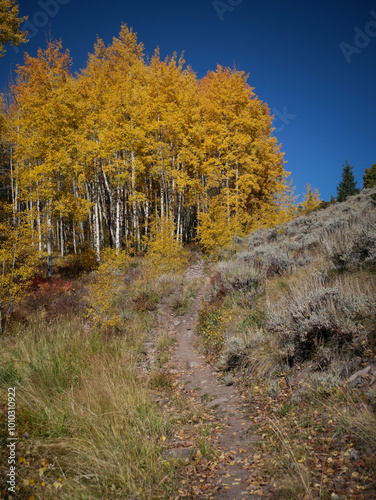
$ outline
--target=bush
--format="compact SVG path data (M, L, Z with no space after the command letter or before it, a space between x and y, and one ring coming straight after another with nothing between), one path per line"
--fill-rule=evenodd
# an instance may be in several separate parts
M79 283L59 278L52 278L36 277L31 280L32 291L26 299L25 304L25 308L31 312L38 311L45 320L49 321L63 315L79 313L80 309L85 308L86 302L83 298L84 295L82 287Z
M341 272L355 270L363 267L376 265L376 221L369 220L365 220L361 222L348 222L340 229L333 233L332 231L326 234L323 240L323 249L334 270Z
M91 284L89 292L89 306L88 310L89 316L96 327L107 332L114 331L119 331L124 325L124 319L121 311L116 303L116 292L124 278L129 262L129 257L123 252L118 252L109 249L103 253L102 261L95 274L93 282Z
M62 277L71 278L77 277L83 274L88 273L94 270L99 266L96 260L95 252L92 248L88 248L77 254L73 255L69 255L65 257L60 259L56 265L58 274Z
M253 291L255 295L263 292L263 278L259 269L252 264L252 263L243 258L241 259L235 259L230 262L222 263L218 264L217 269L220 275L223 286L228 290L249 291Z
M222 351L225 341L225 324L226 314L215 308L208 306L205 309L200 311L199 316L197 332L199 336L205 352L212 356L217 357Z
M345 292L339 285L330 287L318 282L312 282L310 287L306 290L292 289L288 297L283 299L280 303L272 307L269 316L266 327L269 331L282 335L283 343L290 358L295 362L301 362L313 358L322 346L329 345L335 352L345 354L362 354L368 345L368 337L371 332L369 321L372 317L376 302L374 297L363 294Z

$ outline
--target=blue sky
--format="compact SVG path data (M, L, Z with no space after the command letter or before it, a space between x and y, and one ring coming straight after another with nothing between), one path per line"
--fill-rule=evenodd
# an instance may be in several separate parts
M22 64L24 50L34 57L39 46L45 48L48 35L62 40L64 48L69 48L73 61L73 72L84 67L98 35L108 44L119 33L121 23L125 22L137 32L139 40L144 43L146 54L152 55L156 46L160 47L162 57L184 51L185 58L200 78L219 64L236 68L250 74L248 81L262 101L267 102L275 117L276 135L285 153L286 169L291 172L297 193L302 193L307 183L318 188L322 198L327 200L336 193L345 158L353 165L358 187L362 186L364 169L376 162L376 0L331 2L319 0L306 2L270 0L167 0L158 2L149 0L20 0L20 14L29 16L30 41L18 50L8 46L5 57L0 59L0 90L4 92L17 64Z

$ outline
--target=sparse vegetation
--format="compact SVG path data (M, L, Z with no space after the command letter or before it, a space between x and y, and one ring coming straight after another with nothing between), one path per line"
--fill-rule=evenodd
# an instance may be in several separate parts
M268 444L263 444L262 451L274 449L267 466L279 477L279 498L365 498L369 498L374 484L376 445L374 438L375 404L374 378L365 373L376 373L375 327L376 323L375 237L376 215L373 200L375 189L368 189L340 204L334 204L271 229L261 229L242 239L238 238L226 252L222 252L222 261L217 264L211 295L201 311L205 318L214 303L217 317L224 315L235 318L223 331L220 347L214 337L213 348L217 355L219 368L224 371L223 379L245 372L244 382L250 404L263 408L264 416L259 432L265 432L265 425L273 432L267 435ZM340 458L347 480L339 479L335 468L326 466L320 458L323 453L331 463ZM207 334L206 343L210 343L211 336ZM321 480L316 474L321 469ZM359 497L349 491L358 491ZM300 431L309 428L308 433Z
M148 307L139 307L135 297L158 297L157 301L169 294L179 278L175 275L162 275L152 280L147 279L148 274L143 262L126 258L114 252L103 257L101 265L94 274L86 278L66 280L60 278L34 280L31 293L9 327L7 337L2 339L1 346L0 384L2 393L12 386L16 387L18 440L17 463L17 497L22 498L97 498L166 498L173 494L177 470L162 458L163 444L174 428L175 408L163 409L157 405L155 391L171 391L171 379L161 367L147 374L138 369L143 358L142 347L155 322L155 312ZM158 344L161 366L163 362L162 357L173 341L168 335L162 335ZM1 406L1 443L6 443L6 413ZM3 473L0 488L2 494L7 490ZM1 462L6 463L6 448L2 445ZM28 311L27 315L20 316L21 310Z
M0 346L0 386L3 392L15 385L17 397L18 461L18 497L47 499L150 498L209 498L216 487L216 462L235 459L223 455L214 437L221 427L204 405L217 406L216 396L196 384L197 401L178 391L169 358L175 342L174 332L157 322L159 311L174 312L176 325L183 322L199 289L203 290L204 278L187 279L182 273L189 260L187 250L166 254L164 246L172 234L167 223L167 233L162 237L161 227L155 237L154 251L148 256L130 258L115 250L102 255L98 266L92 253L85 270L80 257L61 259L56 267L62 274L52 279L38 278L31 281L28 297L13 306L7 333L2 335ZM197 331L201 348L214 365L222 384L239 388L249 405L248 421L260 440L246 451L249 467L257 467L260 482L272 488L271 498L321 499L332 498L370 499L375 489L376 445L375 422L376 400L376 325L375 238L376 216L372 188L339 204L334 204L271 229L261 229L243 238L236 238L230 247L221 250L219 262L213 263L204 301L200 303ZM0 423L1 443L6 441L5 406L1 406ZM153 362L149 360L146 344L153 344ZM208 489L197 488L204 476ZM0 453L1 463L6 451L3 446ZM187 361L186 371L194 369Z

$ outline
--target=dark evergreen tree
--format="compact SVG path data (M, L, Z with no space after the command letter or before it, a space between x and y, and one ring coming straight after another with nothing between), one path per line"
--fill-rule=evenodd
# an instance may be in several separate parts
M353 166L349 164L347 160L343 166L342 178L341 181L337 187L337 201L341 202L345 201L348 197L359 193L359 189L356 186L356 182L353 171Z
M365 173L363 176L363 188L371 188L376 185L376 164L373 164L371 168L365 169Z

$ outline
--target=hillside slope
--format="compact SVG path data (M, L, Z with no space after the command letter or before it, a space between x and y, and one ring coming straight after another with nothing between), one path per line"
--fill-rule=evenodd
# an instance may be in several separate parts
M331 498L375 498L376 406L376 189L371 189L321 211L314 212L277 228L257 231L247 237L236 239L231 248L222 251L222 260L216 264L211 281L211 292L200 311L198 331L202 345L223 373L225 381L231 383L238 380L248 400L251 415L263 440L260 448L267 456L262 458L271 477L279 478L279 488L275 498Z

